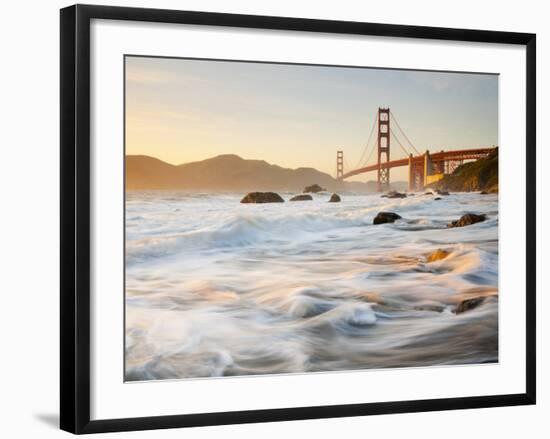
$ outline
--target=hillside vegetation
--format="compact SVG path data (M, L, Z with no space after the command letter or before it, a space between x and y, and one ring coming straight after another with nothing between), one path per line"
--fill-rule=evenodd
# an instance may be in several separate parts
M430 185L431 188L452 191L484 191L492 193L498 193L498 148L486 158L478 160L474 162L469 162L460 166L451 174L446 176L441 180Z

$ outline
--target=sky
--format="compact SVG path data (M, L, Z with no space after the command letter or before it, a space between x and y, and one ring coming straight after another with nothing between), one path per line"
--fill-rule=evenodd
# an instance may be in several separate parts
M421 152L498 145L498 75L398 70L369 68L299 65L144 57L126 57L126 154L140 154L152 156L173 164L202 160L222 154L236 154L246 159L258 159L289 168L312 167L335 176L337 150L344 150L345 172L355 168L367 143L379 107L388 107L411 143ZM391 139L391 159L404 157L405 153L396 141ZM405 149L413 151L393 120L390 125ZM406 168L392 169L392 180L407 180ZM376 179L375 173L361 175L353 179L365 181ZM374 146L376 135L374 131L369 150ZM375 160L375 152L368 163Z

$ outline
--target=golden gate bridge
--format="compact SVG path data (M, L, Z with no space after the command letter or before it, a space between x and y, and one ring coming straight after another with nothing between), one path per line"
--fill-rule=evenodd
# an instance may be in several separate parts
M347 178L360 174L371 172L377 172L377 191L383 191L388 190L390 185L390 169L398 167L408 166L409 170L409 191L420 191L428 184L438 181L446 174L451 174L461 164L466 160L476 160L486 157L495 150L496 146L481 148L465 148L431 153L427 150L421 154L402 129L394 115L389 108L378 108L368 139L357 164L353 169L345 172L344 167L344 155L342 150L337 151L336 178L341 181ZM390 141L396 143L405 154L404 158L390 160ZM371 140L376 126L377 126L377 141L371 144ZM377 152L377 161L369 164L375 151ZM394 124L403 140L403 143L393 130Z

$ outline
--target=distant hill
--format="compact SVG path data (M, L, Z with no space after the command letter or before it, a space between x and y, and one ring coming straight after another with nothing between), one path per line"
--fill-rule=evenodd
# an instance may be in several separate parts
M366 183L356 182L340 182L329 175L312 168L305 168L290 169L271 164L261 160L246 160L236 155L222 155L201 161L177 165L169 164L153 157L141 155L127 155L126 160L126 189L131 190L149 190L153 189L186 190L200 190L229 192L236 191L301 191L306 185L318 184L330 191L345 191L370 192L376 189L376 183L371 181Z
M437 189L443 189L449 191L485 191L494 193L498 192L498 148L487 157L476 161L466 163L460 166L451 175L445 175L443 179L430 186Z

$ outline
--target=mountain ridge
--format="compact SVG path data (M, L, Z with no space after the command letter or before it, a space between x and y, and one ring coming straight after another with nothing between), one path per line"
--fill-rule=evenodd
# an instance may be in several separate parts
M376 191L376 182L370 181L365 183L359 182L340 182L328 174L311 167L301 167L294 169L286 168L260 160L249 160L234 154L223 154L203 160L173 165L151 156L143 155L127 155L125 159L126 173L126 190L208 190L225 192L240 191L300 191L306 186L316 183L330 191L346 191L369 192ZM401 186L399 181L396 186Z

